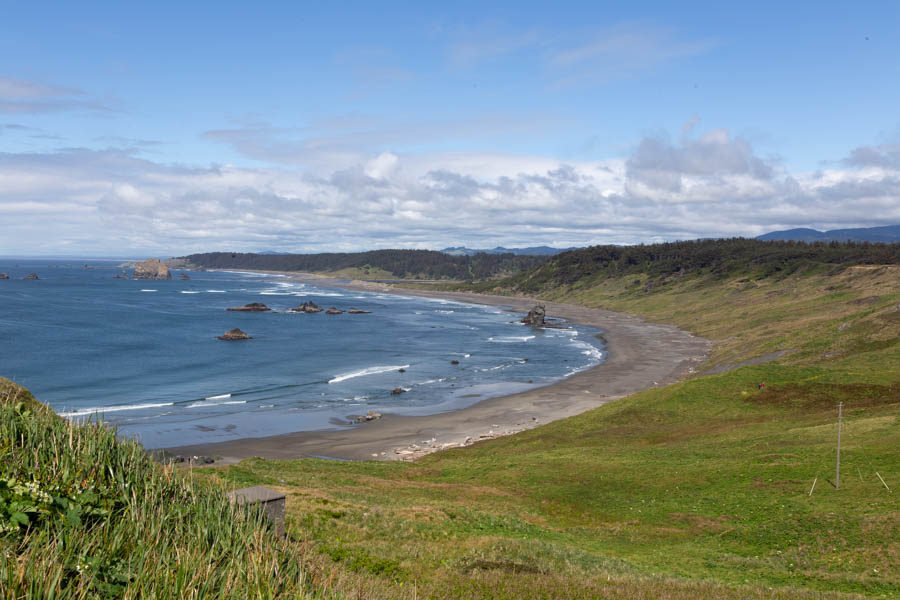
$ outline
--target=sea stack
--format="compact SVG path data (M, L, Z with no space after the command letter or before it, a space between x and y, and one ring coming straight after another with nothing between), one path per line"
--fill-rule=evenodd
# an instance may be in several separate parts
M269 307L262 303L252 303L237 307L230 307L225 310L229 311L252 312L263 312L272 310Z
M218 337L217 339L227 341L234 341L245 340L252 339L249 335L238 328L235 328Z
M132 275L133 279L168 280L172 278L166 265L158 259L151 258L136 264Z
M317 313L323 310L321 307L310 301L307 301L293 309L289 312Z
M530 310L526 317L522 319L521 323L533 326L542 327L545 325L546 310L544 305L537 305Z

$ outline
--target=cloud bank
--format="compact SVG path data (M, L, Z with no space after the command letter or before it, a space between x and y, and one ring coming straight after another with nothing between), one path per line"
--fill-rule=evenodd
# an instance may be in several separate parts
M814 172L788 173L778 162L755 155L750 142L725 130L711 130L692 137L688 130L678 142L660 136L642 139L627 158L593 162L563 162L552 158L503 154L396 154L386 151L340 158L331 169L319 164L313 173L292 167L252 168L223 165L203 167L164 164L143 158L134 147L101 151L75 148L48 153L0 153L0 213L3 217L0 253L9 254L151 252L166 255L222 249L234 250L349 251L388 247L437 248L453 245L582 245L602 243L634 243L722 236L752 236L776 229L809 226L825 229L900 223L900 163L895 146L856 148L837 167Z

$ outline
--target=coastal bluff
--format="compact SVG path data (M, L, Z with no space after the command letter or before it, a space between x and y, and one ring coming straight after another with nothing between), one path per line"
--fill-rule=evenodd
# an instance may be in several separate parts
M132 277L133 279L156 280L168 280L172 279L171 274L168 268L160 259L150 258L135 265Z

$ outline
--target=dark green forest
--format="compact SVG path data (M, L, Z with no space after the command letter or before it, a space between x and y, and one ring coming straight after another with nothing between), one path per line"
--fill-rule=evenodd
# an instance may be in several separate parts
M379 270L386 271L399 279L483 280L506 276L537 267L545 261L547 257L506 254L478 254L471 256L452 256L441 252L425 250L378 250L358 253L293 254L279 255L220 252L193 254L182 258L197 266L206 268L293 271L317 273L339 271L344 269Z
M796 273L807 273L838 270L854 265L900 263L900 244L876 244L865 242L825 242L763 241L741 238L673 242L649 245L621 246L596 246L558 254L533 271L518 273L496 284L512 291L533 293L552 288L578 286L604 279L633 275L641 275L658 284L686 276L699 276L722 278L744 275L751 278L784 277Z

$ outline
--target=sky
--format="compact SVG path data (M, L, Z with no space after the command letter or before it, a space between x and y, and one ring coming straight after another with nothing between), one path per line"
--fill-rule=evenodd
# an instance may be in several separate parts
M0 0L0 255L167 256L215 250L316 252L400 248L568 246L647 243L705 237L753 236L779 229L866 227L900 223L900 2L452 2L165 2L53 3Z

